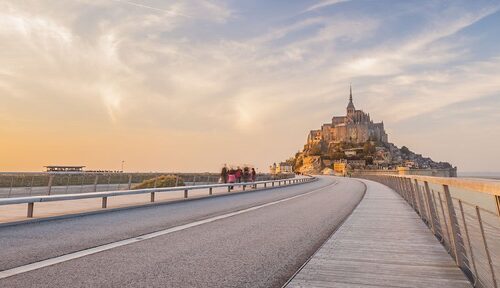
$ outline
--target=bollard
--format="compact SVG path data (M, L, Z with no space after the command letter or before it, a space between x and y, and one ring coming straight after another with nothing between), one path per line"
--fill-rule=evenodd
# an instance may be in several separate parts
M155 192L151 192L150 196L152 196L150 198L152 199L149 201L154 202L155 202Z
M186 190L188 189L184 190L184 198L188 198L188 190Z
M209 195L212 195L213 193L213 189L211 186L209 189Z
M107 197L103 197L102 200L102 208L107 208Z

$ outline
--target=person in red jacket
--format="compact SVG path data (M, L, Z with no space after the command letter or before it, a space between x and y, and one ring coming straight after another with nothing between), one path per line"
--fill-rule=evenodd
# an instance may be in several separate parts
M235 174L236 180L237 183L241 183L242 173L242 171L240 167L238 167Z

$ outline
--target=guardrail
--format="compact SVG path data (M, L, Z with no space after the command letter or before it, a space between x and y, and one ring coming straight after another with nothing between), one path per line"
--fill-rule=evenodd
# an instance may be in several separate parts
M500 181L480 179L470 179L448 178L421 176L369 175L357 175L356 177L377 181L390 187L397 192L410 204L433 233L441 242L462 270L476 287L487 287L498 288L500 273Z
M183 181L186 185L217 184L220 177L220 173L175 173L171 172L129 173L111 173L99 172L67 173L59 172L55 173L39 172L0 172L0 198L35 196L65 194L112 191L123 190L131 190L136 185L146 180L154 179L164 175L169 175L176 176L178 181ZM256 175L256 181L284 179L293 177L293 174L282 174L274 175L262 173Z
M102 208L107 208L107 201L109 197L143 194L150 194L150 202L155 202L155 194L160 193L184 191L184 198L188 198L189 191L193 190L208 189L208 195L213 195L213 188L227 188L227 192L231 192L236 187L242 187L244 192L248 186L256 189L260 186L264 188L271 187L278 187L288 185L293 185L312 181L316 179L315 177L308 177L306 178L298 178L284 179L250 182L232 183L204 185L171 187L161 188L154 188L119 191L97 192L59 195L20 197L0 199L0 205L27 204L27 217L32 219L34 211L34 203L85 199L94 198L102 198Z

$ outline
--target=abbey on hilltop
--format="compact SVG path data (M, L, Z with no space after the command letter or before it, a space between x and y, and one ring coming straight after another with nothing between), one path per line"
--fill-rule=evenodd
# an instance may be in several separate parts
M352 87L350 87L350 94L345 116L334 116L331 123L323 124L320 130L311 130L307 140L307 145L312 146L320 142L327 144L329 149L333 145L341 142L358 143L364 143L367 141L375 141L384 143L388 143L388 137L385 131L383 122L375 123L370 119L370 115L360 110L356 110L353 102Z
M416 153L404 146L400 148L388 141L388 136L384 128L384 122L376 123L372 121L369 114L355 108L353 101L352 88L351 88L345 116L333 116L331 123L323 124L321 129L310 131L303 149L285 162L292 167L295 172L311 174L339 172L340 167L344 176L346 171L377 170L392 171L407 169L417 170L421 173L428 173L425 175L447 175L456 176L456 169L446 162L436 162L429 158Z

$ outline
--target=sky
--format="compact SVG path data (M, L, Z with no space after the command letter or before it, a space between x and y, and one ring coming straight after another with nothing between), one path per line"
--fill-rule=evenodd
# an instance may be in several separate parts
M344 115L352 82L355 107L369 113L374 121L383 121L391 142L439 161L447 161L458 167L459 171L500 171L500 0L469 1L383 0L256 0L252 1L222 0L0 0L0 171L41 171L44 165L86 165L88 169L119 169L123 160L126 171L217 171L223 163L254 165L264 172L270 164L292 157L305 144L309 130L317 129L334 115Z

